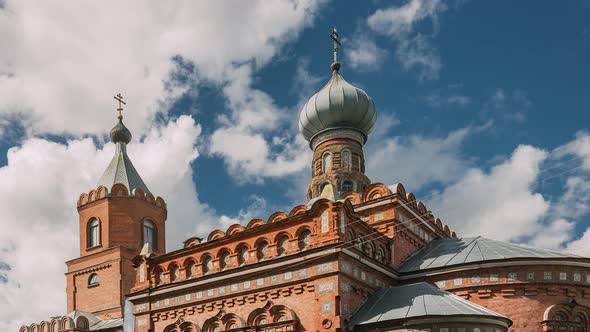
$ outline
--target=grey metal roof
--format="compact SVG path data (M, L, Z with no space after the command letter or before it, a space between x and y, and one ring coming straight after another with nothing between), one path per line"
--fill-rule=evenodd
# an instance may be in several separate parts
M116 319L102 320L95 324L90 326L90 330L93 331L98 331L110 329L118 327L122 327L124 322L123 318L118 318L120 319Z
M66 316L71 318L75 325L77 318L81 316L85 317L88 321L89 325L89 331L100 331L114 328L123 326L123 318L117 319L111 319L103 320L91 313L87 312L76 310L67 314Z
M481 237L470 237L468 238L453 238L433 240L420 250L415 253L402 263L398 269L399 272L412 272L420 270L440 268L460 264L482 262L496 260L520 258L535 258L539 259L562 258L583 258L580 256L563 253L493 240Z
M110 190L115 183L121 183L127 187L130 193L136 188L141 188L146 194L149 190L136 170L126 152L126 144L123 142L116 142L116 150L112 160L107 167L100 179L97 185L103 185Z
M66 317L72 318L73 321L76 322L77 318L82 316L87 318L88 321L90 326L97 323L101 321L102 320L93 314L87 312L76 310L74 310L66 315Z
M501 320L505 323L510 324L510 320L506 317L493 311L438 288L426 282L421 282L412 284L380 289L374 294L354 313L349 322L350 327L389 321L418 319L432 316L454 318L466 316L473 316Z
M357 129L367 134L371 132L375 124L377 115L373 101L363 90L355 87L344 80L337 70L334 70L330 79L324 87L310 98L308 102L304 105L300 113L299 128L305 139L308 141L316 134L326 129L333 128L344 127Z

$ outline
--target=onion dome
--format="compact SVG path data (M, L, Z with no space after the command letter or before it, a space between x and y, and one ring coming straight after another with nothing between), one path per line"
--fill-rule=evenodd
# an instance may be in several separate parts
M131 133L125 126L122 122L122 119L119 119L119 122L111 129L110 133L110 137L113 143L117 143L121 142L127 144L131 141L132 137Z
M304 105L300 113L299 130L307 141L311 141L314 136L326 130L340 128L355 129L361 132L366 140L367 136L372 130L376 121L376 113L375 106L372 100L363 90L352 85L343 79L339 73L340 63L334 62L331 67L333 71L331 78L325 86L310 98L308 102Z

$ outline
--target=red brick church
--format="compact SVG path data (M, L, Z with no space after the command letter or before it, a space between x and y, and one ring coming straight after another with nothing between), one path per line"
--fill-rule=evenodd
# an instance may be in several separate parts
M206 239L193 237L186 240L182 249L166 252L167 203L150 191L134 167L125 150L132 136L120 118L110 134L117 150L96 187L78 198L80 237L80 256L66 263L67 315L21 327L20 332L92 331L185 332L254 331L276 332L305 331L503 332L508 331L545 331L590 332L590 258L505 243L480 237L460 238L401 184L390 186L371 182L366 174L363 148L376 121L377 114L373 101L364 91L346 82L339 73L341 63L333 62L331 80L301 109L299 127L313 152L312 178L306 193L306 203L285 212L277 211L265 219L253 219L245 225L235 224L224 230L213 230Z

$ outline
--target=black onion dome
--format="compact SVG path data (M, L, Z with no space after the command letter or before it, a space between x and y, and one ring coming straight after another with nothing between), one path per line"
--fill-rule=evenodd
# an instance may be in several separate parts
M125 126L120 119L116 126L111 129L110 133L110 137L113 143L116 143L121 142L127 144L131 141L132 137L131 133Z

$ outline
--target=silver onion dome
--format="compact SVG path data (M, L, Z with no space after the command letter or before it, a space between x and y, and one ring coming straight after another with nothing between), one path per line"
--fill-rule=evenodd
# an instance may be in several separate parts
M125 126L122 122L122 119L120 118L118 123L111 129L110 133L110 137L113 143L117 143L121 142L127 144L131 141L132 137L131 133Z
M343 79L339 73L340 63L336 62L332 64L333 73L327 84L319 91L310 98L308 102L304 105L300 113L299 126L299 130L307 141L311 141L314 136L321 132L329 129L342 128L356 129L366 136L372 131L377 118L375 107L373 101L363 90L353 86Z

